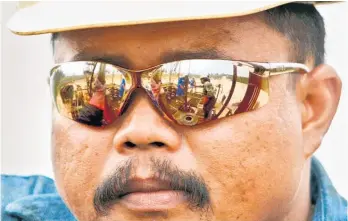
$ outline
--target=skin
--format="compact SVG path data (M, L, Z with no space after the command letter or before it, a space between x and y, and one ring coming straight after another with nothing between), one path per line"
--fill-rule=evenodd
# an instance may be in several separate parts
M341 83L334 69L327 65L320 65L314 69L311 57L306 64L313 71L298 78L295 89L289 89L289 76L285 75L274 76L270 80L270 102L263 107L254 111L233 116L195 127L178 126L163 119L153 106L142 90L136 91L130 106L124 115L112 125L103 129L86 126L65 118L54 111L53 126L52 155L56 182L59 192L70 209L79 220L208 220L231 221L235 220L250 221L308 220L310 216L309 181L311 156L319 146L322 138L328 129L337 107L340 95ZM191 58L217 58L266 62L291 62L292 44L281 34L271 29L256 15L233 18L198 21L191 21L74 31L61 33L55 43L54 59L57 63L78 60L90 60L100 58L129 69L143 69L170 61ZM141 161L135 173L141 177L147 177L150 158L155 157L171 160L182 171L194 171L203 177L209 187L213 212L204 216L199 212L189 210L184 204L163 213L158 212L148 213L131 211L119 204L114 205L107 217L98 217L93 207L94 190L116 167L134 156ZM168 55L168 52L182 51L195 53L202 50L207 51L216 50L216 54L199 56L180 53ZM137 146L131 150L124 144L129 140ZM166 144L160 148L152 146L151 142L161 142ZM111 59L122 55L124 59Z

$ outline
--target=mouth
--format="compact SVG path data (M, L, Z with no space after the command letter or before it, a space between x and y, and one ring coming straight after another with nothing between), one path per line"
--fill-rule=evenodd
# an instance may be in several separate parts
M144 179L146 180L138 179L133 179L128 183L127 187L124 192L120 197L120 201L119 202L131 210L138 211L146 212L151 211L159 211L171 209L186 201L186 199L184 191L174 190L168 182L163 181L155 179Z

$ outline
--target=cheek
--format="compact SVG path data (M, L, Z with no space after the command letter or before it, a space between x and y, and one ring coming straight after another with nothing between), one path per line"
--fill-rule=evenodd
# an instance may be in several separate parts
M108 153L110 144L107 142L113 139L107 139L108 135L100 132L88 129L84 126L58 116L57 116L53 123L52 134L52 156L55 178L58 189L59 192L69 207L77 214L84 207L84 214L87 211L95 211L91 207L96 186L100 183L102 168Z
M216 209L222 217L233 210L236 215L238 211L245 216L254 216L260 218L262 214L267 214L266 210L277 208L286 209L286 202L290 202L298 187L302 169L305 160L303 156L301 135L300 119L291 105L277 102L277 106L270 103L263 108L252 112L238 115L221 121L211 128L203 131L192 132L190 143L197 144L194 149L201 172L209 184L214 205L220 205ZM226 202L226 207L221 206L221 202ZM261 207L258 205L266 205Z

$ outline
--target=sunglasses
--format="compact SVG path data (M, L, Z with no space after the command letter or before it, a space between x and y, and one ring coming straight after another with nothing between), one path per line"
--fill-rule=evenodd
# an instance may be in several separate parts
M192 126L260 108L267 104L269 100L269 76L291 73L303 74L309 71L305 65L296 63L267 63L221 60L195 59L193 60L184 60L167 63L143 70L130 70L107 63L94 61L82 61L62 63L52 68L50 78L50 86L54 104L61 115L80 123L95 126L103 126L111 124L121 116L129 105L129 101L133 91L138 88L145 90L149 98L165 119L181 125Z

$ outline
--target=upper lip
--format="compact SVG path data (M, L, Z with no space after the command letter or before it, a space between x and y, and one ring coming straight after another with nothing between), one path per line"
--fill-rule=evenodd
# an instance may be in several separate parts
M151 179L133 179L128 182L127 183L127 187L123 190L123 194L120 195L120 197L122 197L128 194L138 192L153 192L167 190L174 190L171 187L169 182L153 178L149 178Z

